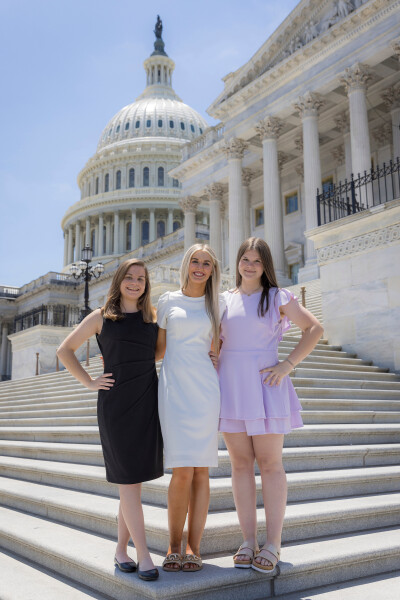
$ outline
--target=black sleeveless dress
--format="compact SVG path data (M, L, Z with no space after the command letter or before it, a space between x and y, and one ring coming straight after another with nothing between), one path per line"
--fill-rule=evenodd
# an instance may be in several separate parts
M103 327L97 339L104 361L104 373L111 373L115 383L109 390L99 390L98 394L97 413L100 436L106 471L107 481L118 484L133 484L155 479L163 475L163 448L162 437L158 414L158 381L155 365L155 348L158 330L157 323L144 323L142 315L142 311L134 313L126 313L122 320L103 319Z

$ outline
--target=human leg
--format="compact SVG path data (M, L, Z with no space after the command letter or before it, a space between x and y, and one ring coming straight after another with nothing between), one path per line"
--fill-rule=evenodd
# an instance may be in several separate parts
M206 522L208 510L210 493L209 482L209 475L207 467L195 467L190 492L188 523L188 540L186 548L186 554L191 555L200 556L200 544ZM183 566L183 570L199 570L197 565L190 562Z
M167 554L176 554L180 555L182 550L182 539L184 526L189 506L191 486L193 481L194 467L179 467L173 469L173 473L171 479L168 492L168 519L170 539L170 543ZM168 564L168 570L178 570L182 567L179 562Z
M246 543L246 547L257 548L256 492L254 469L255 457L252 440L253 439L244 432L239 433L224 433L224 438L229 454L232 466L232 486L235 504L243 537ZM246 554L237 554L235 557L235 562L249 564L249 556Z
M133 541L136 548L137 555L137 559L140 565L142 571L153 569L154 565L149 553L146 540L143 511L141 501L141 483L136 484L126 485L119 485L120 499L120 504L125 524Z
M119 505L118 520L118 536L117 545L116 549L115 556L120 563L132 561L127 552L127 549L130 537L131 537L123 515L121 505L121 501Z
M266 519L266 524L268 544L272 544L277 550L280 550L281 544L281 537L286 506L287 498L287 482L282 460L282 451L284 438L284 434L265 434L252 437L255 456L259 466L262 482L262 487L263 497ZM272 566L276 561L276 557L270 556L271 560L265 557L260 556L254 561L262 566ZM268 551L264 553L268 555Z

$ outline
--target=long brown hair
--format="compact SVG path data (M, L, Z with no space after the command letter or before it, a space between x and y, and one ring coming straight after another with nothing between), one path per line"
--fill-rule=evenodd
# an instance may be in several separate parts
M212 272L206 283L205 290L205 303L206 311L210 319L212 325L214 344L214 348L218 353L219 343L219 329L220 325L219 308L220 266L214 251L208 244L197 243L191 246L186 252L181 263L180 274L180 280L182 292L186 288L189 277L189 267L191 259L194 253L198 251L204 251L208 253L211 259L212 265Z
M103 317L114 321L124 319L124 314L121 308L121 297L120 286L128 271L131 266L139 266L144 268L145 272L145 291L140 297L137 302L137 308L142 311L143 319L145 323L155 322L155 308L152 306L150 296L150 282L148 270L144 262L135 258L127 260L120 264L113 277L111 285L108 293L106 302L102 310Z
M239 263L243 255L249 250L256 250L260 256L263 268L263 272L261 278L262 292L258 307L258 315L262 317L268 312L269 306L269 290L272 288L279 288L274 268L272 256L270 249L267 243L262 238L251 237L244 241L239 248L237 256L236 267L236 287L239 288L242 281L242 277L239 272Z

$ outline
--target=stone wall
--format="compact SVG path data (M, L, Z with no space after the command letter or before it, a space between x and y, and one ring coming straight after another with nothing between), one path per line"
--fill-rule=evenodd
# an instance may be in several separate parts
M400 338L399 334L400 312L400 198L312 230L305 234L314 242L317 252L320 269L324 325L327 339L334 344L340 344L345 350L357 353L361 358L373 360L376 365L400 371Z

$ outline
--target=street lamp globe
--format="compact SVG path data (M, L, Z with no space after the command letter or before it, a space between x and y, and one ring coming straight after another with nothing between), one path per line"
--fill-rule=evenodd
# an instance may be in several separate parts
M84 261L89 262L92 260L93 252L92 248L90 246L86 245L83 249L81 255L81 260Z

